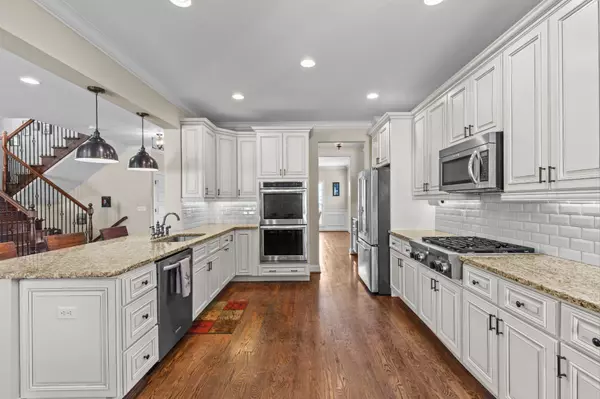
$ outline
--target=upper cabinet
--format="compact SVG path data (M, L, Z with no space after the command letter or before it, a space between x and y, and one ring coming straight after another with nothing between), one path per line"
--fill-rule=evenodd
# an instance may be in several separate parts
M424 111L416 116L413 125L413 195L418 196L435 195L439 195L439 151L444 148L447 126L447 108L446 97L442 97L441 99L431 105Z
M376 125L374 130L371 132L372 158L372 167L378 167L385 166L390 164L390 121L384 123L380 126Z
M416 115L413 124L413 195L419 195L425 192L425 187L428 162L428 155L426 149L425 139L427 115L426 111Z
M294 132L258 132L257 139L258 179L280 179L299 178L303 179L308 178L308 154L309 138L308 131Z
M223 134L216 134L217 150L217 198L233 198L237 196L237 181L236 177L237 173L236 166L236 137Z
M215 155L216 149L215 133L205 126L201 125L183 125L181 129L182 175L182 198L193 199L201 198L210 199L215 198L217 193L216 182L216 159Z
M462 140L468 136L469 132L469 116L468 112L469 108L468 104L469 92L468 80L455 86L447 95L448 113L448 119L447 142L449 146Z
M256 160L257 154L256 137L252 136L245 137L238 137L237 142L237 166L238 170L237 179L238 198L243 198L256 199L257 195L257 164Z

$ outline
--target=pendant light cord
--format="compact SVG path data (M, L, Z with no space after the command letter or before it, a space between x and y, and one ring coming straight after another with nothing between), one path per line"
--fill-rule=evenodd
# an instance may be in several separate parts
M144 120L145 116L140 117L142 118L142 144L141 146L142 150L145 150L144 143Z
M98 131L98 113L99 109L98 104L98 93L96 93L96 131Z

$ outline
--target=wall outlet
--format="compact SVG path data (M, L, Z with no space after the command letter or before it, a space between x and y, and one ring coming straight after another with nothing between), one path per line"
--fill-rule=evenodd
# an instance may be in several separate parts
M147 207L145 206L137 206L137 211L140 212L145 212L147 211Z
M58 310L58 319L75 319L77 315L76 314L77 308L75 307L60 307L59 305Z

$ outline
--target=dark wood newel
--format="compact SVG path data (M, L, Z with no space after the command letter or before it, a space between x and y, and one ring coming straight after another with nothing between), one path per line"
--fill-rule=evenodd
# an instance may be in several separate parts
M87 210L88 218L88 230L87 239L88 243L92 242L93 238L93 215L94 211L93 204L89 202Z

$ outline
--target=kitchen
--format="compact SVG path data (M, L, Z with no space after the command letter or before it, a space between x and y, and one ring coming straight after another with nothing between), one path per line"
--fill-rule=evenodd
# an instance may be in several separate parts
M600 180L598 1L593 0L543 0L418 105L403 112L387 112L366 125L351 123L214 123L208 118L181 117L179 129L165 129L166 209L178 214L157 228L154 236L136 235L0 261L0 315L10 322L0 327L0 397L9 399L67 397L124 398L141 388L140 397L250 397L252 390L290 397L296 388L307 397L339 391L341 397L405 397L466 396L469 391L480 397L597 399L600 395ZM368 168L358 177L358 257L347 258L349 235L319 234L317 188L319 143L363 142ZM232 335L186 336L194 321L219 297L250 301L241 325Z

